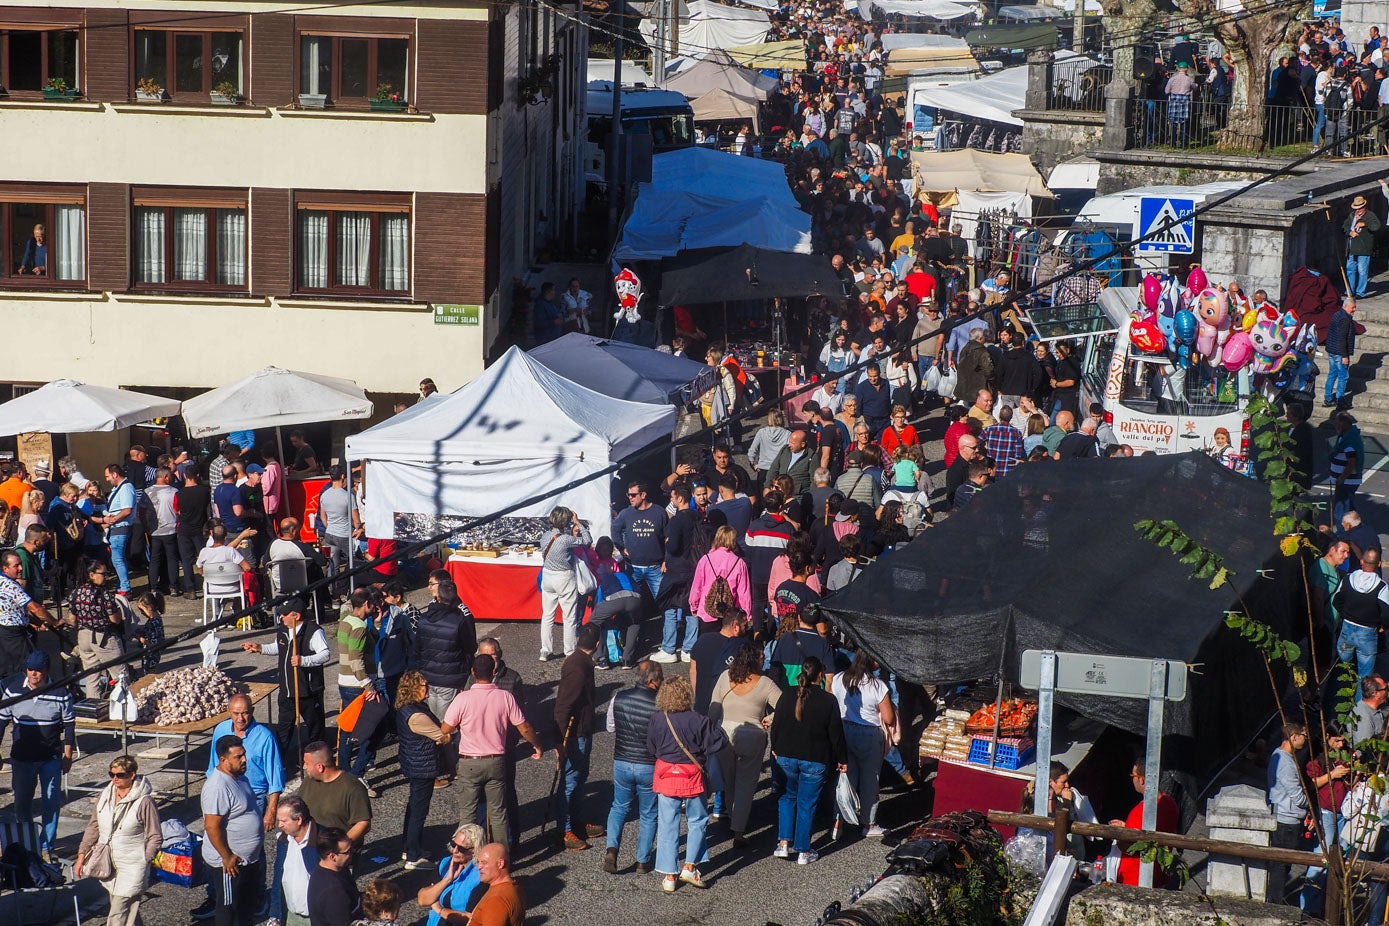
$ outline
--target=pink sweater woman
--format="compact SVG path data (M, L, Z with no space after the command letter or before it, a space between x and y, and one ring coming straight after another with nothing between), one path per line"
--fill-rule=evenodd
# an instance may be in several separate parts
M716 532L710 551L701 558L697 565L691 586L690 599L691 610L704 622L717 622L721 617L709 613L705 608L705 598L718 577L724 578L731 588L734 604L745 612L751 613L751 594L749 573L747 565L737 552L737 533L729 526L722 526Z

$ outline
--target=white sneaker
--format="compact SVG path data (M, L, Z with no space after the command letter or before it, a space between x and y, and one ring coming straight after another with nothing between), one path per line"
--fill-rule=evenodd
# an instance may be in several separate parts
M812 864L820 858L819 853L813 850L800 852L797 859L797 864L802 866Z
M690 653L681 651L680 656L680 660L686 663L692 663L692 658Z
M774 850L773 854L775 858L780 858L785 859L790 858L792 853L789 843L781 843L779 842Z
M671 664L679 661L679 656L674 653L668 653L663 650L659 650L650 657L651 662L666 664Z
M430 860L426 857L422 857L417 859L405 861L403 868L406 870L420 870L434 867Z
M875 824L863 829L863 836L866 838L876 838L884 836L887 833L885 829Z

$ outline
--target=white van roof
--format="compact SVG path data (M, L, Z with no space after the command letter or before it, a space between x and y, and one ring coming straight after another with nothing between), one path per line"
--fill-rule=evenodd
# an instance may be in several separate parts
M1129 318L1134 310L1138 306L1141 295L1141 287L1108 287L1101 291L1097 303L1107 316L1114 324L1116 328L1120 328Z
M1137 223L1142 198L1154 197L1189 199L1199 204L1209 198L1248 186L1245 181L1219 181L1206 184L1185 186L1177 185L1155 185L1132 188L1118 193L1093 198L1077 213L1077 218L1087 218L1096 223L1131 227Z

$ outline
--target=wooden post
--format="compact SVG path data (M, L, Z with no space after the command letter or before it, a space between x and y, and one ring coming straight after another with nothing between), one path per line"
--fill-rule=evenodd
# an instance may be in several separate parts
M1053 851L1049 854L1048 863L1056 855L1071 856L1071 852L1069 844L1070 828L1069 810L1058 800L1053 811Z
M1334 836L1330 840L1330 846L1326 854L1326 883L1324 897L1324 908L1323 919L1330 924L1338 924L1342 922L1343 886L1342 881L1345 871L1339 839Z

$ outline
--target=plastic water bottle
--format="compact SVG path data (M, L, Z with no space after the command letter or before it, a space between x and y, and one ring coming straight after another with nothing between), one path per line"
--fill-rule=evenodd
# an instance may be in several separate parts
M1099 858L1094 861L1089 867L1089 878L1092 885L1098 885L1104 882L1105 866L1105 859Z

